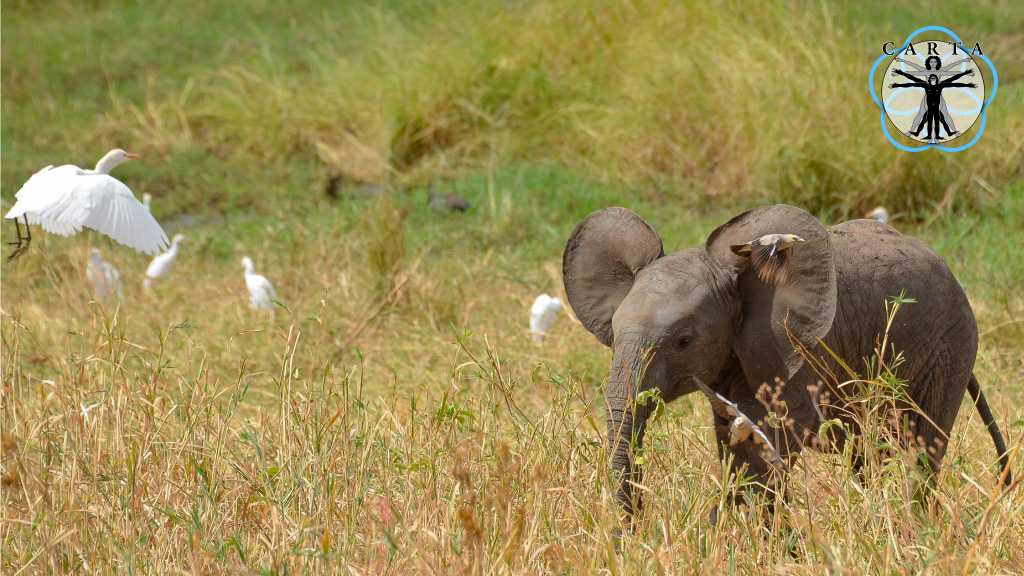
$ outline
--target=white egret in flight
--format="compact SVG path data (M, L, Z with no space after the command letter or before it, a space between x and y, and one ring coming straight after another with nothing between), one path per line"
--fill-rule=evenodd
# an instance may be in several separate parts
M108 174L114 167L140 156L116 149L107 153L92 170L85 170L73 165L48 166L31 177L16 195L17 201L5 217L15 220L18 237L14 250L7 260L18 257L27 250L31 241L28 225L40 225L48 232L68 236L78 233L84 227L94 229L120 243L147 254L156 253L168 246L168 239L160 225L126 185ZM22 237L17 218L22 218L26 225L26 236Z

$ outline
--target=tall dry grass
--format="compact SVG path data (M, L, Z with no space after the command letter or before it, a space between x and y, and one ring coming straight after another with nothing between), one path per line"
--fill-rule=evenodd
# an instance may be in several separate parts
M311 250L293 256L294 283L269 270L285 307L271 317L247 311L240 270L221 280L218 266L186 254L178 279L147 298L129 288L125 307L92 302L82 277L88 246L56 239L35 262L48 281L7 281L0 331L3 450L0 508L3 572L58 572L451 574L596 573L1015 573L1024 567L1021 491L999 496L994 448L965 401L931 507L913 503L919 476L914 453L883 448L885 429L875 426L879 444L868 444L864 478L852 471L849 456L805 452L788 481L789 501L774 509L723 506L735 480L723 476L706 403L694 395L674 403L647 435L644 513L616 556L613 534L619 526L605 457L602 349L580 326L563 317L544 348L533 347L522 316L533 290L501 278L485 254L447 269L411 261L397 268L399 294L384 299L375 284L370 246L353 239L349 256ZM1013 450L1022 444L1013 385L990 395ZM894 384L880 372L864 391L864 422L872 423L870 406L886 406ZM1006 373L984 368L984 383L1017 374L1012 365ZM706 517L715 504L723 507L718 529L711 529ZM996 346L979 363L985 367L1006 351ZM455 333L440 321L454 317L464 331ZM598 375L575 371L596 364ZM1013 468L1024 467L1018 450Z

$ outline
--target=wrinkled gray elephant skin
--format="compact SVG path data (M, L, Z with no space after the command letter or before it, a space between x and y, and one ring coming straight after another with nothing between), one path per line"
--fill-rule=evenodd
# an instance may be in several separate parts
M919 409L903 412L908 437L926 454L932 469L938 472L965 389L969 390L994 440L1002 465L1006 467L1006 448L972 372L978 347L978 330L970 304L946 263L927 245L875 220L854 220L826 229L816 218L794 206L774 205L747 211L712 232L704 248L685 249L665 256L660 237L650 225L626 208L610 208L594 212L578 225L567 242L563 260L564 284L571 308L585 327L614 352L607 388L609 447L612 465L620 480L617 499L630 517L640 504L634 485L640 478L633 448L641 446L649 408L635 404L636 393L657 387L666 403L696 390L695 377L738 406L752 421L764 423L769 411L756 395L764 384L773 389L792 421L774 430L777 453L788 460L806 445L814 445L823 418L850 421L843 405L853 386L839 386L849 375L823 344L856 373L864 375L886 329L886 302L901 293L917 302L902 305L888 334L889 349L904 353L897 375L907 381L906 392ZM805 240L789 248L788 278L781 287L758 278L748 258L733 253L730 247L774 234L793 234ZM731 454L734 471L743 466L763 490L773 485L773 470L748 442L729 446L720 433L729 423L716 414L720 455Z

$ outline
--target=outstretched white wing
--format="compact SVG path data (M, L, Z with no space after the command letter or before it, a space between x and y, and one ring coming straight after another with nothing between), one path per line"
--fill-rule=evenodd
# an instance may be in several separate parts
M18 200L4 218L12 219L28 214L31 223L36 224L41 222L31 222L32 212L42 207L51 205L58 200L67 188L70 179L77 174L78 168L72 165L68 165L55 168L51 165L44 168L32 176L15 195Z
M169 247L168 238L159 224L123 183L107 174L92 175L76 175L59 183L67 186L66 191L55 201L33 210L42 221L50 220L58 224L92 228L125 245L147 254L154 254Z
M75 234L86 226L109 236L118 242L148 254L156 253L170 245L166 235L152 216L123 183L106 174L84 174L80 168L71 165L57 167L49 166L34 174L16 194L17 201L5 218L26 217L29 224L39 224L45 231L66 236Z
M26 215L29 225L40 225L46 232L66 236L71 236L81 231L82 227L77 225L62 223L49 219L42 219L35 212L31 212Z

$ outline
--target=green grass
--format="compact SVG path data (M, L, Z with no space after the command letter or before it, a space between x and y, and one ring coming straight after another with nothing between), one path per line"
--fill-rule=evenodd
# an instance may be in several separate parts
M603 383L611 353L565 315L542 348L528 337L527 309L537 294L561 292L561 252L572 227L593 210L619 204L638 212L662 234L667 251L700 245L713 229L743 209L779 200L799 205L832 224L881 202L902 215L894 226L929 242L949 263L971 299L982 336L976 371L1012 447L1021 446L1024 415L1024 264L1024 152L1024 11L1011 2L923 4L775 2L768 5L598 2L497 4L480 0L452 5L397 1L382 3L103 3L4 3L0 190L5 210L30 173L52 162L90 166L113 145L144 155L114 172L138 194L153 193L157 219L190 237L171 281L147 296L138 284L149 260L90 231L69 239L38 234L28 255L1 269L3 482L0 486L1 571L324 573L751 573L852 571L862 573L1014 573L1024 571L1020 491L992 505L995 451L968 401L963 405L933 511L909 506L914 484L913 456L872 457L866 484L858 484L841 457L807 453L792 476L790 505L760 521L762 510L730 509L718 530L708 529L707 514L729 487L715 456L708 406L695 395L678 400L650 432L647 510L617 557L610 534L618 525L604 458ZM1000 70L1000 87L984 138L965 154L901 154L884 140L864 80L882 44L930 23L950 26L967 42L980 41ZM94 303L84 274L90 246L99 246L126 280L124 304ZM247 254L274 283L284 307L271 317L248 311L239 258ZM427 207L428 186L468 197L473 207L466 214L438 215ZM335 175L344 181L339 199L325 197L326 182ZM360 184L384 184L378 198L358 198Z
M1020 31L1024 18L1015 3L910 5L894 14L888 4L859 3L850 8L800 2L771 2L757 8L725 1L703 9L676 3L538 3L499 8L483 0L455 5L363 4L252 5L212 2L185 9L176 4L156 7L127 2L85 12L65 3L7 9L12 33L5 40L4 156L9 159L3 182L5 195L15 189L24 172L55 156L91 162L95 149L120 143L181 171L192 165L214 198L209 203L170 173L156 172L148 183L180 212L235 205L242 195L266 199L256 185L305 165L314 177L330 172L354 181L422 184L441 175L458 175L487 163L554 163L605 179L633 181L666 188L669 195L787 200L834 214L882 202L897 209L927 210L953 187L970 199L984 191L979 179L996 187L1020 175L1024 122L1022 110ZM884 40L901 41L909 31L926 23L955 21L963 38L976 38L998 64L1002 79L984 140L963 154L897 154L883 139L864 79ZM265 164L274 176L256 171L252 163Z

